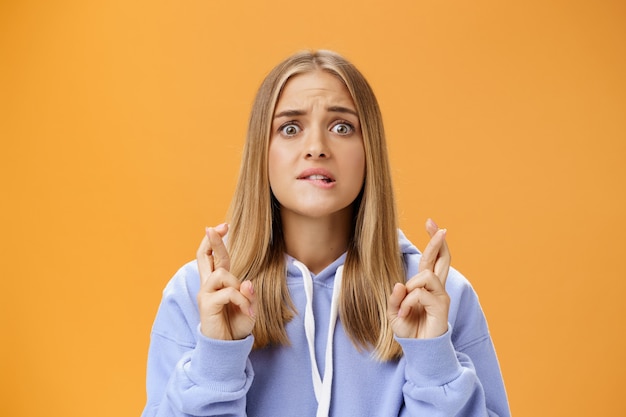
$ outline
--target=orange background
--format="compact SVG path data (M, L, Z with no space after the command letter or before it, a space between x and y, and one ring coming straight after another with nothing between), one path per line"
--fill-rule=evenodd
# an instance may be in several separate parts
M0 174L2 179L1 270L0 416L139 416L145 400L144 382L149 333L164 285L180 265L193 258L205 226L222 222L234 186L251 100L264 74L282 58L302 48L329 48L341 52L362 69L378 95L387 127L403 229L421 248L427 242L422 223L429 215L448 230L454 265L471 280L481 297L500 359L514 416L626 416L623 394L626 372L624 240L626 232L626 3L619 1L344 1L328 0L311 2L277 1L4 1L0 2Z

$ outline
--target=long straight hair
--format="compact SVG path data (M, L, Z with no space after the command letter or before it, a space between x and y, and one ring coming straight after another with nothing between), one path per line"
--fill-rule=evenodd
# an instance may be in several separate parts
M358 350L374 349L376 357L381 360L397 359L403 354L395 339L386 315L387 301L395 283L406 281L404 267L398 241L397 220L388 155L381 113L373 91L364 77L349 61L334 52L321 50L314 52L300 52L288 58L275 67L262 82L253 103L238 181L230 209L230 228L228 242L231 259L231 272L242 280L252 280L259 300L256 323L253 332L256 348L289 344L285 326L297 312L290 298L286 282L285 247L281 227L279 205L270 189L268 170L268 152L272 121L276 104L287 81L296 75L319 70L326 71L338 77L346 86L355 104L361 126L366 163L363 189L354 203L353 226L345 263L340 302L340 317L348 335Z

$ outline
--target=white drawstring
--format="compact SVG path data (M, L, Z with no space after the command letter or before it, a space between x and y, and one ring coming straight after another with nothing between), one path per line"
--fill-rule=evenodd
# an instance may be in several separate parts
M338 305L342 279L343 266L339 267L336 272L332 297L327 339L325 361L324 378L320 378L315 352L315 321L313 311L313 280L307 267L298 261L294 261L294 265L298 267L302 273L304 281L304 285L307 302L305 310L305 332L307 339L310 357L312 372L312 377L315 395L318 403L316 417L328 417L332 390L333 368L333 339L336 322L338 315Z

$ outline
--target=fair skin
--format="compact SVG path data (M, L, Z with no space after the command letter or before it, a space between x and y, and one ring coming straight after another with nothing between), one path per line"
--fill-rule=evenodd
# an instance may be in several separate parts
M450 253L445 238L447 233L446 229L439 229L435 222L430 219L426 222L426 230L431 237L431 239L423 253L418 268L419 272L404 284L396 284L388 301L387 315L395 335L402 338L417 338L424 339L437 337L444 334L447 330L450 299L445 289L446 282L451 260Z
M322 70L293 76L286 84L277 103L272 125L268 157L270 187L280 205L283 234L287 253L305 264L313 273L318 273L346 251L350 233L353 203L362 188L365 176L365 155L359 120L352 98L344 84L336 77ZM228 230L227 224L208 229L197 253L201 287L197 297L201 321L201 333L210 338L228 340L242 339L249 335L254 327L257 299L251 281L240 282L238 278L230 274L230 259L223 238ZM430 338L439 336L447 331L449 298L444 289L451 257L444 238L446 233L429 220L425 227L432 238L424 251L419 268L419 273L404 284L396 284L388 301L387 315L396 336L406 338Z
M272 124L268 158L270 186L274 195L281 205L281 218L287 253L304 263L314 273L318 273L342 254L347 248L354 201L362 188L365 175L365 155L358 116L352 98L344 84L335 76L323 71L317 71L292 77L286 84L277 103Z

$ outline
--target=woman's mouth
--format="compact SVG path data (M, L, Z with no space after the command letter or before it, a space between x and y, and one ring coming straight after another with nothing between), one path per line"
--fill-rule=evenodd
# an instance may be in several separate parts
M305 177L299 178L305 180L318 181L322 181L326 183L330 183L335 181L334 180L326 176L317 174L313 174L315 175L310 175Z

